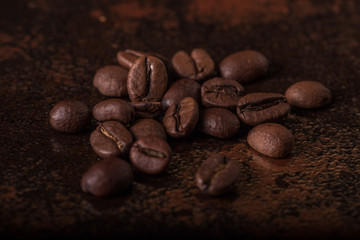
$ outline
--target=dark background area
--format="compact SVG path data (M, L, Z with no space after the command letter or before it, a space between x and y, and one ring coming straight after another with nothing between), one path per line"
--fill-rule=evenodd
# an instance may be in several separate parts
M346 1L276 0L237 0L127 1L104 0L100 1L65 1L53 0L13 1L1 0L0 6L0 237L20 237L24 238L70 236L89 238L104 236L118 238L126 236L181 237L200 236L204 237L281 238L354 239L360 236L360 114L359 110L360 96L360 2L353 0ZM91 108L104 98L93 88L92 79L96 70L106 65L116 64L116 51L128 49L156 52L170 58L178 50L190 51L196 47L205 48L217 63L233 52L246 49L258 50L270 59L271 67L266 77L245 87L248 92L262 91L283 93L293 83L303 80L320 81L333 92L333 98L330 106L315 110L292 109L287 119L281 122L294 133L295 146L289 158L276 160L261 156L250 149L246 142L248 127L244 126L238 136L227 140L222 140L196 132L188 139L178 140L168 139L175 154L167 172L158 176L136 175L132 188L128 191L111 198L99 198L83 193L80 188L80 177L98 158L89 145L89 136L96 122L86 131L76 134L64 134L52 130L48 122L49 110L59 101L70 98L83 99ZM222 197L213 198L202 195L195 185L194 176L196 170L209 154L218 151L241 163L242 171L234 191Z

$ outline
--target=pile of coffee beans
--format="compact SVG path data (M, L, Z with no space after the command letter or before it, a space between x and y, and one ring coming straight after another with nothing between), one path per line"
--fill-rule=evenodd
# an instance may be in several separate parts
M68 133L78 132L88 127L93 117L99 123L90 136L90 143L94 151L102 160L90 167L84 174L81 180L82 191L101 197L114 195L128 188L132 183L136 172L152 175L161 174L168 168L172 157L172 150L167 141L168 138L190 138L196 129L210 136L225 139L237 136L242 125L253 126L247 136L248 145L261 154L274 158L284 158L291 153L295 141L291 131L279 123L289 113L291 106L309 109L323 107L331 102L331 91L318 81L303 81L295 83L286 90L285 94L264 92L246 93L243 85L253 82L265 76L269 67L269 60L258 51L250 50L239 51L228 56L219 63L218 68L212 58L204 49L196 48L189 53L179 50L170 61L160 54L131 50L117 52L118 65L105 66L97 71L93 79L93 84L97 91L109 98L98 103L91 109L83 102L75 100L64 100L55 105L50 112L50 124L56 130ZM238 162L215 152L205 160L194 175L196 185L202 193L212 196L221 195L233 187L240 173L240 166ZM177 75L179 79L168 79L170 70Z

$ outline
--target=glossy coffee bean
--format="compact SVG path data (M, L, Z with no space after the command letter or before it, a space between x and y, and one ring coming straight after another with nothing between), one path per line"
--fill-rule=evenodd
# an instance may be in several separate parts
M285 95L289 104L296 107L310 109L319 108L324 106L330 103L331 99L331 91L322 84L322 83L314 81L302 81L296 83L292 85L286 90Z
M166 141L167 137L164 127L160 122L150 118L146 118L144 119L140 119L135 122L129 129L133 136L135 140L137 140L143 137L148 136L152 136L160 138Z
M206 134L217 137L222 138L230 138L234 136L239 132L240 126L240 122L238 118L235 114L228 110L223 108L209 108L201 111L200 114L199 121L198 125L200 130Z
M127 129L124 125L119 122L115 121L106 121L98 126L90 135L90 143L95 153L99 156L103 158L116 157L120 156L121 157L126 157L133 142L133 137L131 133Z
M223 155L219 154L213 154L205 161L201 165L198 169L195 176L196 185L200 189L202 193L213 196L217 196L225 193L231 189L234 185L240 174L240 165L236 161L228 159Z
M190 79L181 79L176 81L169 87L169 88L164 95L162 99L163 110L164 109L166 109L173 104L177 103L181 100L186 97L191 97L195 99L195 100L199 102L201 101L200 92L200 85L197 81Z
M117 56L117 60L120 65L127 69L130 69L134 63L139 57L148 55L145 52L128 49L126 49L126 50L118 52L116 58Z
M237 81L242 84L249 83L262 77L267 73L269 66L269 62L265 56L258 51L250 50L243 50L245 51L240 51L232 54L228 56L221 61L219 65L219 70L222 77L229 79L233 79Z
M99 121L104 121L115 120L119 121L125 125L128 126L133 122L135 114L135 110L134 109L127 101L120 99L107 99L95 105L92 112L95 119Z
M140 172L152 175L158 174L164 172L168 166L172 156L172 152L170 147L166 141L160 138L148 136L149 137L143 137L134 142L130 150L129 154L132 165Z
M128 94L131 101L160 101L164 94L166 90L168 81L167 72L164 63L159 59L155 57L149 56L142 56L137 59L129 71L127 83Z
M281 158L285 157L290 154L293 147L294 141L292 133L285 127L279 124L275 123L266 123L255 126L248 134L247 139L248 144L254 149L264 155L275 158Z
M192 49L191 55L183 51L180 51L175 54L172 59L172 64L174 69L180 77L193 79L199 81L201 81L210 76L214 73L215 64L211 57L205 50L200 48Z
M166 111L163 120L163 124L167 132L170 136L175 138L188 137L194 130L197 124L199 116L199 109L197 101L191 97L187 97L183 99L178 103L171 105Z
M203 105L207 107L218 107L231 109L235 109L236 105L241 97L244 95L244 90L243 86L236 81L235 80L219 78L213 78L208 80L202 84L201 89L201 96Z
M84 102L76 100L63 100L55 105L51 110L49 114L49 121L53 129L61 132L72 133L78 132L83 130L90 124L91 118L91 113L89 108Z
M157 118L161 116L163 110L162 107L162 103L160 102L129 102L130 105L134 108L135 112L135 117L140 118Z
M237 114L241 120L243 122L249 125L254 126L261 123L266 122L272 122L277 121L282 118L286 116L290 110L290 106L287 101L284 95L276 93L251 93L242 97L239 101L237 105Z
M109 158L107 159L101 160L90 167L83 175L81 181L81 187L83 192L89 193L93 195L101 197L105 197L113 195L119 193L124 190L130 187L132 183L134 178L132 169L129 163L121 159L117 158Z
M95 87L102 95L112 97L122 97L128 95L127 88L127 82L128 70L120 66L114 66L110 65L102 68L97 71L95 75L93 80L93 84Z

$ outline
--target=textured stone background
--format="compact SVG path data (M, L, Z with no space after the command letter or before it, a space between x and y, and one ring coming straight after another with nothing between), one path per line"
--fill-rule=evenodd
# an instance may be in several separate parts
M360 236L360 114L359 110L360 98L360 5L358 1L278 0L237 0L126 1L104 0L75 1L45 0L20 1L1 0L0 5L0 162L0 237L54 237L58 236L97 237L147 236L166 237L182 236L264 238L300 239L304 237L321 239L355 238ZM89 144L89 136L96 123L83 133L69 135L53 131L48 122L48 113L54 104L65 98L75 98L86 101L91 108L104 98L92 87L92 78L96 70L105 65L116 64L116 52L128 48L161 53L169 58L178 50L183 49L188 51L196 47L203 47L212 55L216 63L232 52L245 49L255 49L267 56L271 62L269 74L263 79L245 87L248 92L261 91L283 93L292 83L302 80L315 80L323 83L334 92L332 103L323 109L313 110L293 109L283 124L293 132L296 144L290 157L279 160L270 159L253 152L247 145L245 137L249 129L245 125L238 136L228 140L220 140L197 132L188 140L169 140L175 155L167 172L156 177L137 174L132 188L127 192L108 199L97 198L80 192L80 179L85 170L98 160ZM194 173L203 160L212 152L222 152L242 165L242 173L234 192L219 198L210 198L202 195L194 184Z

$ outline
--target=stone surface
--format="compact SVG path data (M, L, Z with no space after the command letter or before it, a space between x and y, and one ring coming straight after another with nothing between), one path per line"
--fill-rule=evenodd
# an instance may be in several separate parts
M72 236L87 238L103 236L118 238L125 236L152 236L163 237L180 236L223 237L299 239L303 238L354 239L360 237L360 111L360 59L360 3L354 0L342 1L287 0L275 1L254 0L238 1L234 0L134 1L73 1L71 5L61 0L48 1L40 0L20 1L1 1L0 8L0 147L0 238ZM48 122L48 115L52 105L63 99L76 97L92 107L105 98L95 91L91 81L97 69L110 64L116 64L116 52L127 49L157 52L169 58L180 49L188 51L196 47L205 48L218 64L221 59L236 51L253 48L270 58L269 74L258 82L246 86L246 92L265 91L283 93L292 84L301 80L320 81L333 92L333 99L329 106L316 110L292 110L287 120L282 123L294 133L295 145L290 157L274 160L254 153L246 143L247 128L243 128L235 139L221 140L196 132L191 140L168 140L175 155L166 173L156 177L136 174L132 188L124 194L108 199L97 198L81 192L80 177L98 158L89 145L89 135L96 126L94 121L88 131L75 134L64 134L52 130ZM195 185L194 178L197 169L210 153L221 153L241 164L241 176L233 193L219 198L212 198L202 195ZM177 79L169 75L170 83Z

